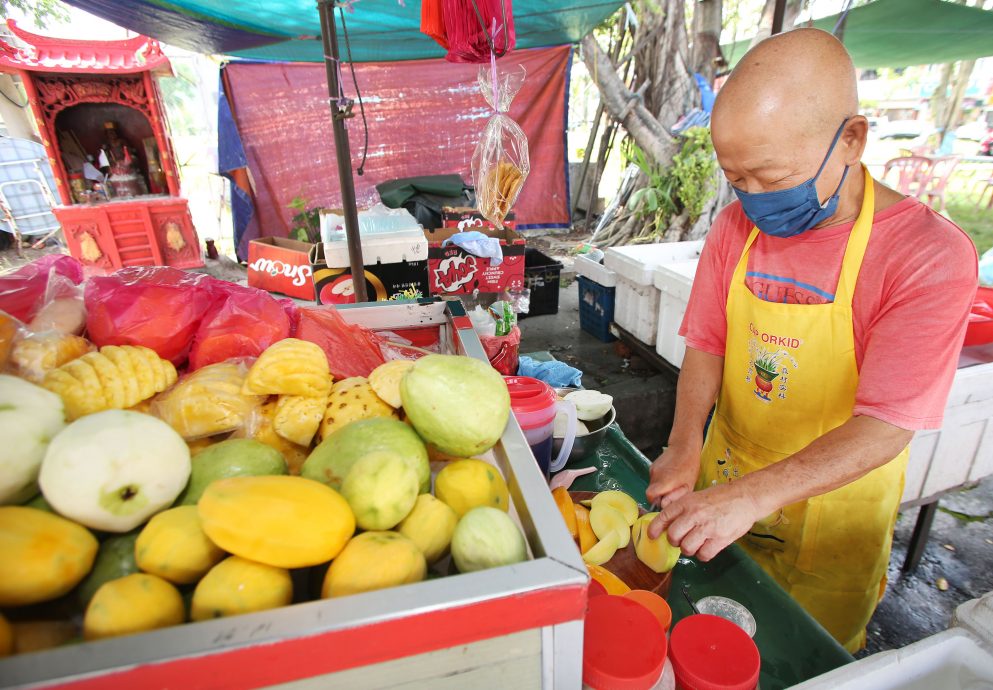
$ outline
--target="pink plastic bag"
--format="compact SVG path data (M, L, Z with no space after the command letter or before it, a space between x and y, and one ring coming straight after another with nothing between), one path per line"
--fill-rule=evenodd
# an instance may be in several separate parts
M334 308L309 308L305 307L300 309L296 337L313 342L322 348L327 356L331 372L336 380L356 376L368 376L374 369L385 361L381 348L382 339L374 333L360 326L348 324Z
M0 310L28 324L45 304L54 300L74 298L78 296L77 286L83 281L83 266L75 259L69 256L52 254L44 256L8 274L0 276Z
M133 267L123 269L110 276L90 278L86 283L85 298L87 313L87 328L89 339L97 345L139 345L148 347L177 366L181 366L186 360L195 335L205 314L216 299L210 284L216 281L208 276L166 267Z
M290 299L275 300L268 292L218 280L212 280L206 285L215 296L215 300L200 322L189 357L189 369L195 370L207 365L238 357L256 357L275 342L292 336L297 308Z

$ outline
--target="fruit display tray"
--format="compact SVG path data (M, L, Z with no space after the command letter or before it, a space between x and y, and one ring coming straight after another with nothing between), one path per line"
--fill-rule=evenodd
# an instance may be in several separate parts
M183 625L131 636L77 644L0 660L0 687L57 687L78 690L152 688L239 688L273 686L300 688L356 688L396 686L475 687L496 683L513 688L575 688L581 685L581 656L588 573L553 501L520 428L512 416L502 438L491 454L503 473L533 559L523 563L340 598L303 603L264 612ZM484 351L460 302L422 300L409 303L382 302L338 307L345 320L378 331L411 332L438 327L443 350L488 361Z

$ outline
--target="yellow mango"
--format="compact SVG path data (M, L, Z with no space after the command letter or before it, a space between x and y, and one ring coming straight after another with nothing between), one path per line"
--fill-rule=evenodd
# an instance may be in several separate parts
M169 509L154 516L141 531L135 543L135 559L138 566L144 572L156 575L176 584L189 584L195 582L205 575L210 569L224 558L225 553L212 542L203 531L196 505L186 505Z
M609 505L601 504L592 506L590 513L590 524L597 537L602 541L609 532L616 532L618 537L618 548L625 548L629 542L631 535L630 528L624 515Z
M575 540L578 536L578 529L574 505L567 489L563 487L558 487L552 491L552 495L557 507L563 518L570 534Z
M242 476L217 480L208 485L197 505L202 527L209 539L229 553L279 568L299 568L320 564L335 558L355 532L355 518L347 502L339 493L319 482L301 477L287 476Z
M287 570L259 563L232 555L214 566L197 585L193 595L190 619L197 621L242 614L285 606L292 602L293 594L292 580Z
M631 536L637 557L647 566L657 573L665 573L672 569L676 564L681 554L679 547L672 546L668 541L666 533L662 533L658 539L650 539L648 535L648 528L652 520L660 514L656 512L646 514L640 517L631 528Z
M11 655L14 651L14 633L12 625L9 622L1 613L0 616L0 657L5 657Z
M332 563L325 577L321 595L326 598L344 596L422 581L426 574L426 562L422 553L413 541L394 531L373 531L363 533L353 538Z
M619 537L617 532L610 532L588 551L582 554L583 560L588 564L597 565L601 565L609 561L614 555L618 549Z
M624 595L632 589L613 573L600 565L595 565L587 563L587 568L590 576L604 587L607 593L611 595Z
M0 508L0 606L19 606L41 602L56 598L68 592L80 582L91 569L99 546L95 537L85 528L53 513L28 507L8 506Z
M589 510L583 506L578 504L574 504L574 511L577 525L578 539L581 554L585 553L596 544L598 540L590 525Z
M448 551L457 522L459 517L452 508L430 494L420 494L408 516L397 526L396 531L413 541L422 552L428 565L432 565L443 557Z
M602 505L611 507L621 513L629 527L634 524L639 515L639 509L637 504L632 497L623 492L615 490L599 492L592 500L591 505L591 509L595 509Z
M143 573L138 573L109 581L97 590L86 609L83 622L83 633L86 641L139 633L183 623L185 618L185 607L180 593L172 584L156 576Z
M502 476L497 468L486 462L476 459L464 459L449 463L437 475L435 483L435 495L452 508L461 517L475 507L487 506L500 509L505 512L509 511L509 492Z

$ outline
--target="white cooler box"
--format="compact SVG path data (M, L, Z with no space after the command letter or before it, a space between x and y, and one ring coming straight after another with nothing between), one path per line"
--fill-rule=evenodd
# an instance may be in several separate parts
M614 322L642 342L655 346L657 337L660 294L654 283L654 270L659 267L698 258L703 246L703 240L696 241L613 247L605 251L604 266L617 274Z
M699 259L695 259L661 266L653 271L653 282L659 293L658 321L656 343L656 352L675 367L681 367L685 352L685 339L677 334L685 314Z

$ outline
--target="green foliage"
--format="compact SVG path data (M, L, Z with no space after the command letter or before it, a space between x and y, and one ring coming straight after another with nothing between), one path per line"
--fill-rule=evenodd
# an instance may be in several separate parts
M184 60L173 60L172 65L175 76L160 78L159 82L167 111L171 132L177 136L190 136L199 134L203 128L198 116L199 112L198 79L193 65Z
M292 218L293 226L290 231L289 237L298 241L315 243L320 241L320 214L322 207L310 207L308 202L303 196L297 196L289 203L289 208L298 212Z
M700 216L714 191L717 166L708 128L694 127L683 133L684 142L681 149L673 158L670 166L664 168L653 164L639 147L631 142L626 142L625 158L636 165L648 177L648 185L634 192L628 200L628 209L642 218L649 218L654 226L653 235L662 235L670 220L686 211L691 224Z
M0 0L0 18L5 19L10 15L11 9L16 11L32 18L35 24L41 28L46 28L50 21L57 23L66 23L69 19L69 15L63 3L58 0Z

